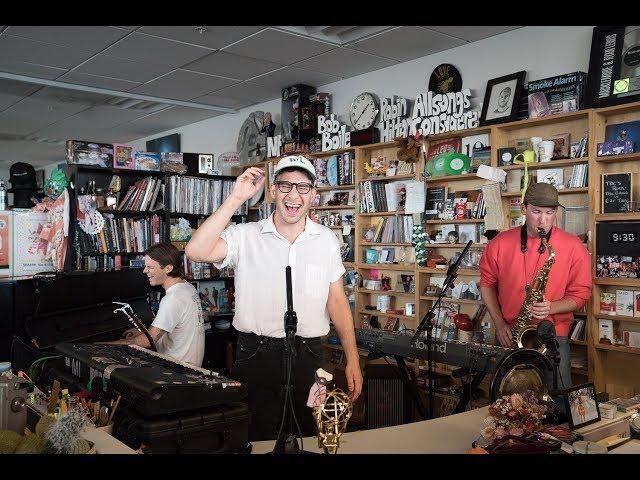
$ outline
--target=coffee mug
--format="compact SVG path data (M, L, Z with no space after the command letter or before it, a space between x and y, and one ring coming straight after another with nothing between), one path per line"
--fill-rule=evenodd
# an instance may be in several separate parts
M525 151L519 154L514 157L514 163L531 163L535 162L535 152L532 150L525 150Z
M538 148L539 160L541 162L547 162L552 160L555 143L552 141L541 141Z

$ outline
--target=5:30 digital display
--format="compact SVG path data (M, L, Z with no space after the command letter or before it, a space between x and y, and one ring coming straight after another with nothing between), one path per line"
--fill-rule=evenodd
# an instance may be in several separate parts
M634 232L610 232L610 243L638 243L638 235Z

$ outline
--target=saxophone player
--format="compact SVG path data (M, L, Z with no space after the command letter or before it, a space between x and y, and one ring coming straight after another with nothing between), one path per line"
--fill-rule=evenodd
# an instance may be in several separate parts
M541 237L545 237L555 252L555 258L550 261L553 265L549 272L542 300L531 304L529 322L536 324L545 319L553 321L559 346L560 360L558 383L559 388L568 388L571 384L571 366L568 334L573 320L573 312L583 307L592 295L591 255L579 238L555 226L558 208L562 206L558 201L558 193L555 187L547 183L535 183L530 185L525 194L522 210L526 221L525 225L502 232L489 242L484 250L480 263L481 280L480 287L481 294L494 323L497 341L504 347L513 347L512 326L517 320L522 306L538 273L549 259L549 253L543 244Z

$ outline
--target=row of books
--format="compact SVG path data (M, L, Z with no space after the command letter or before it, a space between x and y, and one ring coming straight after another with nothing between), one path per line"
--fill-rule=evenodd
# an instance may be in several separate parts
M361 213L388 212L398 211L404 208L404 201L406 193L406 184L402 181L396 181L387 183L380 181L365 181L360 184L360 207Z
M231 180L208 179L191 177L171 176L168 179L166 205L170 212L181 213L209 215L216 211L222 203L231 193L235 182ZM242 215L247 213L247 204L245 203L234 213L237 215Z
M127 258L123 259L121 255L105 255L85 256L78 256L77 261L76 270L97 271L106 271L119 270L123 267L140 268L144 267L144 259L142 255L134 258Z
M341 154L323 158L316 158L313 161L317 176L317 186L326 186L349 185L354 184L354 168L355 162L352 152L346 152Z
M567 184L567 188L575 188L584 187L588 186L588 164L580 164L573 166L570 178Z
M413 217L410 215L401 215L399 216L379 218L377 222L371 239L369 240L365 238L365 240L375 243L411 243L411 239L413 228Z
M164 187L161 178L156 178L149 176L138 181L131 185L117 207L117 210L146 211L151 210L155 210L163 207L162 203L164 195Z
M97 234L87 234L78 228L78 242L81 255L92 255L110 253L142 253L152 245L160 242L165 237L164 232L165 225L161 217L157 215L143 218L115 218L109 214L104 214L104 228Z
M616 315L640 317L640 291L635 291L623 289L618 289L613 292L608 292L604 291L600 293L600 313L604 315Z

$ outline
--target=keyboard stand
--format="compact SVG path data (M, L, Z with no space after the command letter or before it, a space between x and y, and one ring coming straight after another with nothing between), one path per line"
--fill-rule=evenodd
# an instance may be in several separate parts
M405 388L409 393L419 413L422 421L428 419L426 408L419 394L416 384L415 379L410 373L404 360L404 358L398 355L393 355L397 363Z

